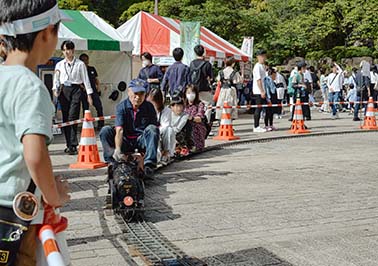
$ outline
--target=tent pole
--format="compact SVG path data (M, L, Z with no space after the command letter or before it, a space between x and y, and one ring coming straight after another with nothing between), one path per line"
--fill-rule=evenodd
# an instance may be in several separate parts
M158 0L155 0L154 14L157 15L158 15Z

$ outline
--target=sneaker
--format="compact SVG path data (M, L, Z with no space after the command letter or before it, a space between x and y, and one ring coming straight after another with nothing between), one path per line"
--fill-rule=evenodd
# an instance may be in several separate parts
M267 130L260 127L257 127L253 129L253 132L256 133L265 133L266 131Z
M355 117L354 116L353 121L361 121L361 119L357 117Z
M70 149L69 147L69 151L68 154L71 155L77 155L78 153L77 148L75 147L71 147Z
M273 126L272 126L270 127L272 131L277 131L279 129Z
M277 114L275 114L274 117L274 119L279 119L279 115Z
M145 164L144 171L144 172L146 179L152 179L154 175L155 171L153 166L151 164L147 164L146 166Z
M264 129L267 131L265 132L269 132L273 131L272 127L270 126L266 126Z
M172 162L172 160L170 156L163 156L161 159L161 164L165 166L166 166Z
M65 147L64 153L69 153L70 149L67 147L66 149Z

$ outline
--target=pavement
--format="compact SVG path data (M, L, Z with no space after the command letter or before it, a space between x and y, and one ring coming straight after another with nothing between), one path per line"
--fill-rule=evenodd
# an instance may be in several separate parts
M313 112L313 120L305 122L313 134L345 132L358 132L359 134L336 135L241 144L205 153L185 161L176 162L158 172L155 179L146 186L146 205L154 210L147 212L147 218L171 241L189 255L203 259L211 265L351 265L378 265L378 231L377 182L375 167L376 148L373 144L378 136L375 132L363 132L347 113L342 113L339 120L331 120L330 115ZM113 215L103 209L107 190L105 169L91 170L69 170L68 165L76 161L76 157L64 154L64 141L62 136L57 136L54 143L49 147L55 173L66 175L71 185L71 202L61 210L69 220L67 235L72 265L88 266L103 265L133 265L129 256L129 251L122 237L122 229ZM290 123L287 119L277 120L279 131L260 134L252 133L252 115L242 114L235 122L235 133L242 141L291 136L288 130ZM209 140L207 146L219 145L217 141ZM143 265L138 259L136 264Z

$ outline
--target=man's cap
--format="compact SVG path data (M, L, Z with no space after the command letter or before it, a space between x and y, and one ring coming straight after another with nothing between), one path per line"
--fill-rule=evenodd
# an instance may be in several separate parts
M266 50L262 49L259 49L256 53L257 56L264 55L268 54L267 53Z
M184 104L184 102L182 98L183 97L178 96L175 96L171 99L170 104L171 105L180 104Z
M307 66L306 62L305 61L301 61L297 63L297 65L298 69L300 69Z
M148 83L145 81L141 79L134 79L129 82L129 86L128 86L134 93L143 92L145 93L146 92L148 87Z

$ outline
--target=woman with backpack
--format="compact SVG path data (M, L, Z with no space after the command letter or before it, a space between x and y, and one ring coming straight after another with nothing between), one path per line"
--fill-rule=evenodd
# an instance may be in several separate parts
M217 79L220 84L219 89L220 87L219 96L214 101L217 107L223 107L225 102L227 102L229 106L237 106L238 103L237 92L238 87L242 86L242 79L240 75L234 68L236 62L234 57L227 58L225 63L226 67L218 73ZM236 108L232 108L231 115L232 119L238 119L238 112ZM216 120L221 120L222 108L216 109Z

